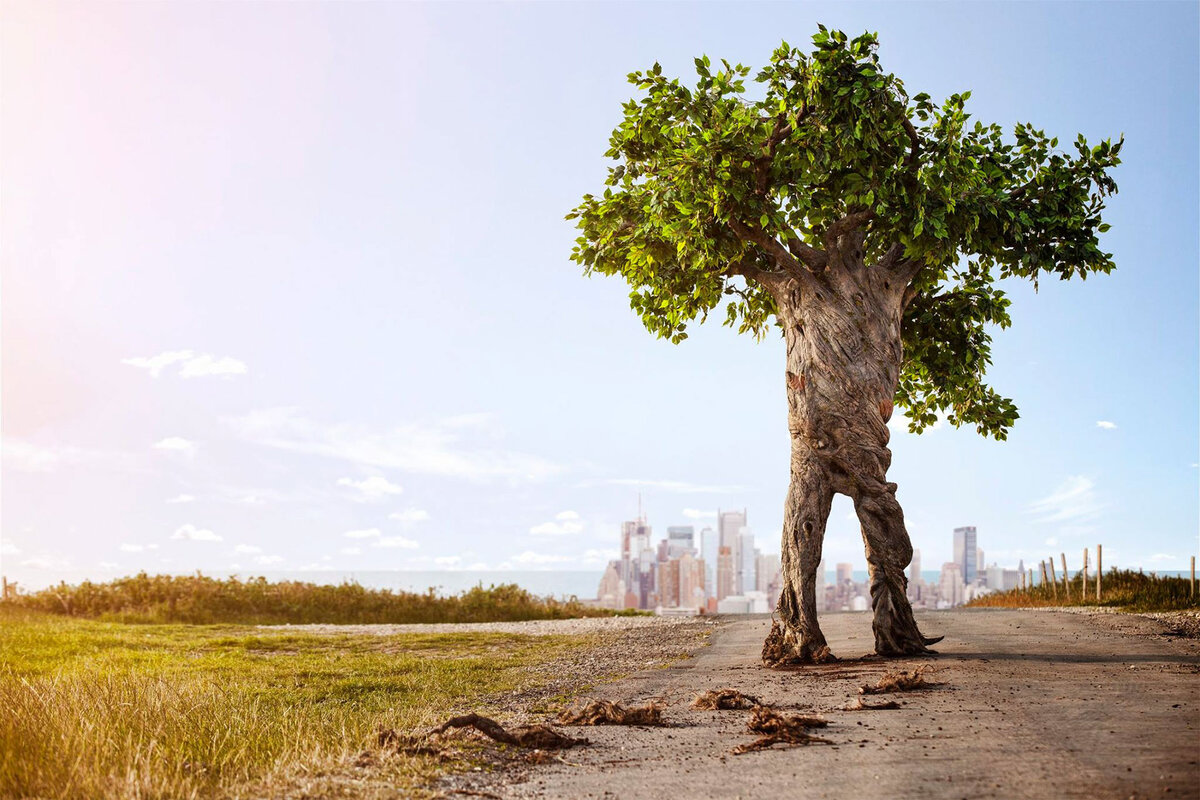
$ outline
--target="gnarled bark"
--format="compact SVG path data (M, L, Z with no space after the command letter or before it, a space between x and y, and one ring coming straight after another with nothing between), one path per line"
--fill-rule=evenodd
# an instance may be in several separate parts
M786 504L782 540L782 588L775 622L762 650L765 664L776 665L824 661L833 658L817 622L815 584L825 529L834 492L851 497L860 522L870 574L876 652L882 655L922 654L933 641L920 635L906 595L907 581L903 572L913 553L894 485L885 478L891 459L888 424L901 363L901 319L905 284L887 269L867 269L861 262L861 240L851 235L830 249L830 264L824 272L777 287L775 294L787 349L788 424L791 437L791 482Z

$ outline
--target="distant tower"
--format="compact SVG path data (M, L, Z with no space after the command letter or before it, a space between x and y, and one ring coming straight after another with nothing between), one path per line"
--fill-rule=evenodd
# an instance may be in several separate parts
M976 529L973 525L954 529L954 562L958 564L962 572L962 578L965 584L970 585L975 582L977 575L977 558L978 554Z

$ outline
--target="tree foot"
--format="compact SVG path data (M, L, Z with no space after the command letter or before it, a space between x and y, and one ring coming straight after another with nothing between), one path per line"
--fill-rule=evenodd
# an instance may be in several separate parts
M825 663L838 660L830 650L820 632L806 636L797 629L785 628L777 620L773 620L771 629L762 647L762 659L765 666L772 667L782 667Z
M909 612L906 616L902 614L898 617L876 617L873 623L875 638L875 650L878 655L889 657L919 655L936 655L935 651L928 649L930 645L940 642L944 637L926 637L922 635Z

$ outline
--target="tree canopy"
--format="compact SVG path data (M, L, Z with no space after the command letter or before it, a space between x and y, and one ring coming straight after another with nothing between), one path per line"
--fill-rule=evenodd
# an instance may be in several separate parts
M796 270L823 271L842 231L853 227L863 234L863 261L870 269L905 262L903 361L895 401L918 433L944 412L953 425L973 424L980 433L1003 439L1018 416L1015 405L984 383L991 343L989 325L1009 326L1009 300L995 282L1003 278L1084 277L1113 270L1112 256L1099 247L1104 198L1118 189L1108 172L1119 163L1120 140L1090 145L1081 135L1068 147L1029 124L1017 123L1008 137L999 124L972 123L965 107L971 93L953 94L938 105L925 93L909 96L901 80L881 69L875 33L854 37L820 26L808 54L783 42L747 92L748 67L696 58L694 86L665 77L659 64L627 76L641 96L627 102L606 154L614 160L602 196L587 195L570 215L582 230L571 257L588 272L622 276L631 284L631 305L651 332L678 343L686 337L686 326L726 303L725 323L760 337L773 325L776 307L770 279Z

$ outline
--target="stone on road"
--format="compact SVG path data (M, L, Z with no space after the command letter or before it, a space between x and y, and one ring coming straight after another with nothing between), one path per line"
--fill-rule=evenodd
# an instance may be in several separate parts
M714 632L710 646L667 668L645 671L593 690L593 696L625 703L657 698L667 701L667 728L599 727L586 730L593 745L523 774L496 775L480 787L504 797L525 798L921 798L1200 798L1200 738L1196 726L1200 701L1200 640L1172 636L1164 623L1140 616L980 609L919 613L919 625L929 635L945 635L937 657L888 660L866 659L873 642L868 614L828 614L820 621L838 662L788 671L764 670L757 655L770 623L768 618L732 618ZM819 735L834 742L732 755L731 749L756 737L746 730L748 711L700 711L689 708L694 693L731 686L781 709L823 715L830 723ZM877 681L885 672L931 664L933 689L868 697L868 701L898 700L900 710L847 711L862 684Z

